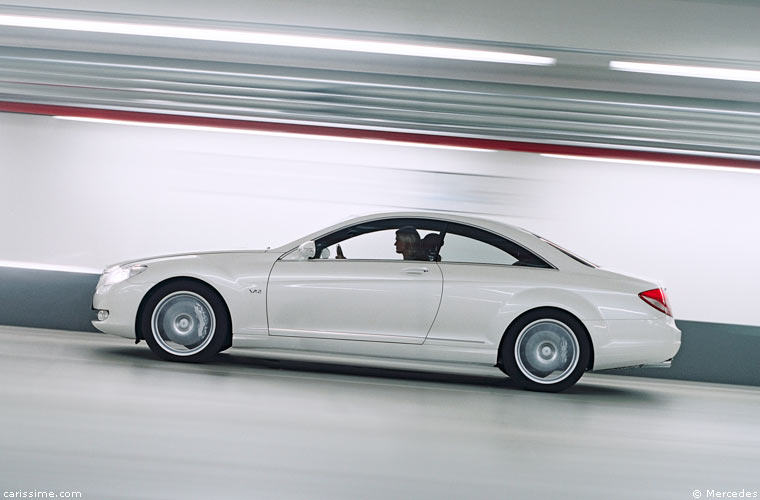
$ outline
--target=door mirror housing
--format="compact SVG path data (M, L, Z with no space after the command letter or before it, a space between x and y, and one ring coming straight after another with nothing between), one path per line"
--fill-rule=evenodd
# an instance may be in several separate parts
M307 241L299 245L297 252L299 256L302 260L312 259L316 254L316 245L314 241Z

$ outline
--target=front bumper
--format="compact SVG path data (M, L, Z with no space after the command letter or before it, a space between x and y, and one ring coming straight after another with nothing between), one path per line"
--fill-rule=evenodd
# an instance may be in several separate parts
M92 321L93 326L102 332L116 335L132 339L136 339L136 322L137 312L149 285L134 284L127 281L113 285L104 287L98 287L93 297L92 306L94 310L109 310L108 318L102 321L96 320Z

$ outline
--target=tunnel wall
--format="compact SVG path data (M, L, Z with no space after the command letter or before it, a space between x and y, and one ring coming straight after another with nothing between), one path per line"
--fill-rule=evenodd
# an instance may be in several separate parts
M530 229L603 266L656 279L665 285L684 336L684 349L671 370L651 372L656 376L755 384L754 374L742 372L736 360L756 345L758 320L753 300L760 295L760 262L754 257L760 238L750 219L760 208L760 176L752 173L554 158L525 153L457 150L286 137L78 122L8 113L0 114L0 204L3 232L0 250L0 295L3 305L0 324L90 331L89 299L101 268L114 262L166 253L272 247L350 216L386 210L425 210L458 212L501 220Z

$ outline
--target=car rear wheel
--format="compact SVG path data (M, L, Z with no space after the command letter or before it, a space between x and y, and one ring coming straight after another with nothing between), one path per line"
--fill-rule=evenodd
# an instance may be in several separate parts
M155 289L144 304L140 321L141 334L153 352L160 358L165 360L187 362L199 362L207 360L219 352L229 339L230 324L223 299L212 289L206 285L192 280L181 280L170 282Z
M581 322L568 313L552 309L532 311L519 318L509 328L501 348L502 369L522 387L529 390L545 392L557 392L565 390L575 384L584 373L589 363L591 348L585 329Z

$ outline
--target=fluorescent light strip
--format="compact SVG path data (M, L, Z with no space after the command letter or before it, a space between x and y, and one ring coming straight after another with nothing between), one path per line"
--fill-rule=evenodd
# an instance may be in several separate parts
M120 22L10 15L0 15L0 25L33 28L40 28L118 34L241 43L370 53L499 63L550 66L557 62L554 58L502 52L400 43L346 39L341 38L242 31L207 28L197 28L167 25L151 25Z
M575 155L547 154L541 154L541 156L553 158L613 163L634 164L638 165L659 166L673 168L679 168L699 170L725 171L737 173L760 174L760 169L711 165L704 165L684 163L638 160L631 160L616 158L605 158Z
M328 136L313 134L305 134L285 132L277 132L243 129L193 125L152 123L135 121L63 116L53 116L57 119L86 122L139 126L146 127L215 132L245 134L254 135L305 139L344 142L425 148L480 152L496 152L494 149L444 145L377 139Z
M760 71L756 70L746 70L711 67L689 66L634 62L611 61L609 67L613 70L644 73L688 77L753 82L760 82Z
M10 261L0 260L0 267L34 270L52 271L73 273L96 274L102 274L102 269L84 267L74 266L68 266L51 264L35 263L16 261Z

